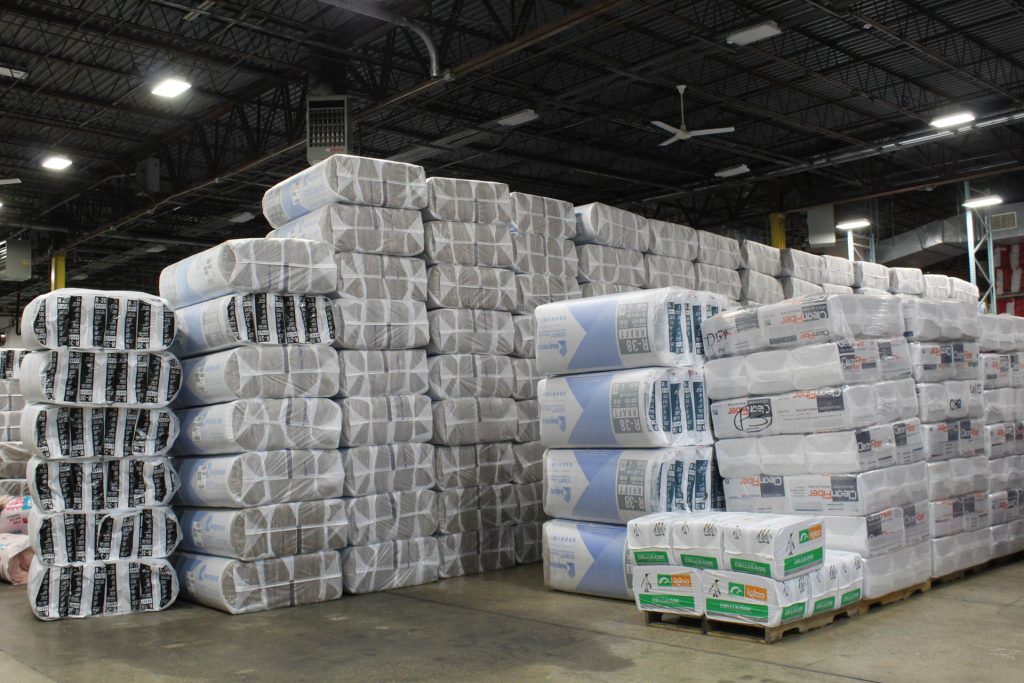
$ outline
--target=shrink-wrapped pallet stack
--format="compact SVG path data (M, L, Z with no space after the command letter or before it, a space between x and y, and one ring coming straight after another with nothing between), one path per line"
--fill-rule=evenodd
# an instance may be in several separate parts
M175 314L166 300L139 292L63 289L35 298L23 311L22 327L29 352L21 362L20 388L26 403L21 419L21 439L31 455L26 473L33 501L27 528L35 554L28 576L29 598L34 614L42 620L159 611L175 602L179 583L167 558L181 540L180 526L168 504L177 487L177 477L166 455L178 435L178 421L166 406L176 397L183 377L178 359L168 350L175 336Z
M25 402L21 392L19 379L21 362L28 350L22 348L0 347L0 498L29 496L29 492L26 478L26 468L30 455L22 443L20 431L21 415Z
M603 203L591 203L574 207L576 225L575 236L578 266L578 279L582 296L586 298L602 295L635 291L647 287L649 259L646 263L644 253L649 250L651 235L647 218Z
M545 584L554 589L624 599L633 598L632 562L626 552L626 522L649 512L714 509L720 498L710 444L700 352L696 343L704 314L725 304L719 295L674 287L548 304L536 309L536 347L538 371L545 377L538 385L541 442L544 446L544 512L554 519L544 524L543 549Z
M775 304L728 312L705 323L706 377L719 466L724 477L726 505L730 512L822 515L828 548L858 553L863 559L863 593L870 598L927 580L931 572L928 518L928 491L924 441L900 301L891 295L816 294Z
M743 306L752 307L779 302L785 298L782 284L778 279L782 271L782 261L780 249L747 239L740 244L740 277L741 289L739 299Z

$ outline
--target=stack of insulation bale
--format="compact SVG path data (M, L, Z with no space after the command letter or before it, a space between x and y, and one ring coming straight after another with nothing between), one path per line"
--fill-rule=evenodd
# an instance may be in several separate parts
M576 233L576 219L573 205L568 202L541 196L512 192L510 196L514 228L513 241L518 299L516 311L512 318L512 367L514 376L513 397L517 402L519 424L513 449L512 480L516 492L517 508L515 529L516 563L521 564L541 561L542 522L546 519L543 510L543 446L540 441L537 393L538 374L534 346L535 308L543 303L580 297L582 293L577 282L579 269L576 248L572 240ZM535 296L539 292L548 296Z
M696 289L696 271L694 262L698 255L698 234L692 227L649 218L647 222L649 233L649 243L644 258L646 274L646 288L653 289L668 287L678 287L691 290Z
M524 274L530 260L529 243L521 240L523 275L516 277L517 260L512 239L512 210L508 187L501 183L434 177L427 179L427 202L424 211L428 273L427 300L430 334L428 366L429 395L433 402L433 441L435 454L436 534L440 557L440 579L515 566L516 487L511 483L514 459L513 442L520 438L529 439L525 431L520 435L519 407L513 395L518 394L511 356L514 339L512 314L520 311L518 287L529 297L563 296L567 278L545 280ZM543 241L536 256L543 262L548 244Z
M0 500L9 497L23 497L29 495L26 477L26 466L30 456L21 441L20 427L21 415L25 402L21 392L19 380L21 362L28 350L24 349L4 347L0 351Z
M765 304L778 303L786 298L782 284L778 279L782 272L781 253L779 249L747 239L740 244L740 304L746 307L754 307Z
M145 293L63 289L36 298L23 311L22 326L29 352L21 363L20 388L26 402L21 421L23 442L32 455L26 470L33 501L28 528L35 554L28 576L29 600L35 616L44 620L157 611L170 606L178 595L178 582L167 558L182 539L179 524L168 504L177 486L177 477L165 454L178 436L178 421L167 407L179 391L182 375L179 360L168 351L175 335L175 316L167 301Z
M864 593L869 599L927 580L931 572L928 520L927 468L908 345L903 338L904 322L899 300L888 295L817 294L757 308L726 312L705 323L706 374L719 466L723 475L727 508L730 512L812 514L823 515L828 548L857 553L863 557Z
M538 371L546 377L539 382L540 434L544 447L544 512L555 519L544 524L543 554L546 585L553 589L624 599L632 599L631 563L626 553L626 522L644 514L674 510L707 511L719 504L706 408L694 320L699 320L704 301L721 297L674 287L549 304L537 308L536 346Z
M779 279L783 287L784 296L787 299L824 293L823 283L827 280L827 269L824 257L795 249L789 248L781 250L781 269Z
M427 396L428 382L427 270L422 255L427 241L421 211L427 204L427 185L422 167L402 163L347 155L335 155L274 186L264 197L264 212L276 238L306 237L329 243L337 270L331 292L335 329L332 334L340 372L337 388L342 468L344 472L343 501L348 521L348 547L341 552L344 588L347 593L366 593L437 581L439 564L435 506L431 403ZM287 204L296 194L302 198L301 205Z
M889 292L890 275L888 266L866 261L854 261L854 293L868 295L883 295Z
M737 302L741 297L743 288L739 271L742 263L740 244L736 239L704 231L697 231L697 252L695 268L696 278L695 289L720 295L730 302Z
M176 504L183 531L183 544L174 561L184 595L190 600L234 614L245 613L340 598L341 572L336 550L346 545L347 524L344 508L339 500L341 465L337 449L340 412L330 398L338 392L338 357L330 347L334 332L333 312L324 294L333 290L335 277L332 249L325 243L302 239L240 239L228 241L167 267L161 274L160 290L178 313L179 329L174 348L183 359L184 388L174 404L183 430L174 452L182 481Z
M578 259L578 278L582 297L587 298L602 295L634 291L647 287L647 267L644 254L650 247L651 234L646 217L600 203L592 203L575 207L576 222L575 237Z

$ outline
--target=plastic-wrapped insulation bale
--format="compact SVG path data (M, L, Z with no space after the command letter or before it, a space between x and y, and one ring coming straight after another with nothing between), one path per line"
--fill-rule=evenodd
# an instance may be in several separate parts
M427 191L427 205L424 209L424 216L430 220L472 223L497 223L508 224L512 222L512 211L508 185L502 183L454 178L430 177L426 179Z
M332 245L322 242L300 239L272 239L249 238L230 240L166 267L161 273L159 286L161 295L176 309L231 294L264 292L302 294L325 294L336 290L337 276Z
M895 466L853 474L811 474L786 476L786 494L789 507L796 513L806 513L861 516L928 498L927 472L929 464L921 462L911 464Z
M324 206L278 227L267 235L268 238L295 238L322 241L332 244L335 251L389 254L399 256L416 256L424 251L424 227L420 212L415 210L336 203Z
M647 251L650 243L650 231L647 219L639 215L600 203L593 203L574 207L576 218L576 242L580 244L592 244L640 252Z
M507 398L460 398L436 401L433 405L433 444L447 446L510 441L515 438L517 430L518 414L514 400Z
M0 479L0 495L5 496L24 496L31 495L27 480L23 479Z
M515 261L511 230L508 225L491 223L468 223L445 221L429 221L424 224L426 238L424 256L428 266L440 263L499 268L511 268Z
M509 312L469 309L446 309L434 309L427 314L429 326L429 340L426 346L430 354L446 354L463 353L508 355L514 351L514 318ZM532 320L532 315L527 318Z
M646 286L651 289L674 286L689 289L696 289L696 273L693 263L686 260L650 254L645 254L643 258L646 272Z
M408 350L342 350L336 353L340 368L340 383L334 394L342 397L361 396L380 396L427 393L428 387L428 364L426 351L419 349Z
M987 491L989 482L989 461L983 456L972 456L939 461L930 461L926 463L927 475L924 482L927 488L927 497L931 500L939 500L977 491Z
M511 360L508 356L475 354L448 354L432 356L427 360L430 396L436 399L482 397L510 397L513 391L514 377Z
M824 260L821 256L795 249L788 248L780 250L781 268L780 277L790 277L817 284L824 281L826 268Z
M990 460L1001 458L1014 454L1014 423L1007 422L985 425L983 434L984 444L984 455Z
M828 283L822 283L821 286L823 293L838 294L851 294L855 293L853 288L849 286L839 285Z
M196 552L248 561L303 554L342 548L347 545L348 529L345 507L340 499L275 504L239 509L195 508L177 508L183 534L181 549L186 552Z
M989 495L986 491L969 493L942 500L930 502L931 528L932 538L939 538L990 526L991 516L991 511Z
M438 580L440 560L438 540L434 536L395 541L344 549L341 554L343 566L345 592L356 594L376 592L434 582Z
M153 456L165 454L179 435L179 419L168 409L104 408L56 406L44 404L30 404L22 411L21 434L26 448L32 455L50 459L63 458Z
M942 333L946 339L974 340L981 336L981 330L980 319L976 303L951 300L939 302L942 313L941 317Z
M349 526L349 544L356 546L367 545L402 539L429 536L438 529L436 502L437 493L428 489L415 489L408 491L383 493L360 497L342 499L345 505Z
M544 500L544 484L540 481L521 484L514 485L517 503L516 524L532 524L546 519L543 506Z
M943 538L933 539L931 543L932 555L932 577L941 577L957 571L985 564L992 558L992 536L991 529L987 527L979 530L966 532Z
M536 321L534 313L527 315L523 315L513 316L512 320L513 330L513 347L510 355L525 358L534 358L536 354L535 349L535 333Z
M429 488L435 485L435 449L430 443L402 443L373 446L366 446L342 449L341 456L344 466L344 496L349 497L362 496L390 492L405 491L420 488Z
M510 270L464 266L449 264L439 264L428 269L427 300L428 308L464 308L506 311L513 311L516 307L517 294L514 275Z
M790 299L821 294L825 292L824 287L805 280L793 277L783 277L778 279L782 287L785 299Z
M30 514L28 530L36 556L45 564L56 565L168 557L183 538L182 527L169 507L148 507L121 510L41 512L37 508Z
M30 604L36 617L44 621L62 618L79 618L93 616L109 616L162 610L171 605L178 595L178 580L170 564L164 559L129 560L83 563L61 566L49 566L36 557L32 563L27 581Z
M419 210L427 206L427 189L424 171L420 166L399 162L351 155L335 154L273 186L264 195L262 201L263 214L272 227L277 227L328 204L337 203Z
M625 526L561 520L550 520L544 524L542 553L543 557L545 586L554 590L625 600L633 600L632 581L633 565L627 554Z
M331 298L384 299L427 301L427 270L425 261L420 258L341 252L334 256L337 278Z
M181 482L177 495L177 503L188 506L219 508L236 508L342 497L349 474L341 453L337 450L276 450L204 457L189 457L176 459L175 465Z
M66 288L38 296L26 305L21 315L24 344L30 349L57 348L101 349L110 351L133 350L161 351L171 346L175 336L174 313L170 303L159 297L138 292L124 291L105 291L71 288ZM18 370L24 350L7 348L0 357L0 377L6 379L20 376Z
M426 346L429 338L429 328L426 306L422 301L379 300L366 300L343 298L331 302L336 329L333 346L346 349L408 349Z
M539 402L534 399L532 400L520 400L516 402L518 414L518 425L515 441L522 443L534 442L540 440L539 417Z
M924 286L922 296L932 299L947 299L951 298L950 294L951 286L950 279L948 276L940 274L924 274L923 279Z
M731 270L735 270L741 268L741 251L739 242L735 239L701 230L696 230L698 248L696 258L696 262Z
M515 464L514 446L507 442L454 446L435 446L434 472L437 488L441 490L507 483L513 480Z
M948 420L980 417L984 414L985 406L981 387L978 382L951 380L937 383L920 383L916 384L919 408L919 415L922 421L928 423Z
M750 269L738 271L741 286L740 297L745 300L755 300L763 304L776 303L786 299L782 284L778 279Z
M439 578L444 579L481 573L479 535L474 531L445 534L436 536L439 548L440 561L439 572Z
M782 265L780 249L751 240L745 238L740 245L740 253L741 259L739 268L765 275L772 278L777 278L781 273Z
M0 500L0 534L26 533L28 527L30 515L34 509L32 496L21 496L15 497L3 496Z
M175 555L173 562L182 590L182 596L191 601L232 614L244 614L339 599L342 595L343 583L339 551L331 550L301 555L250 561L182 552Z
M864 598L869 599L881 597L898 590L919 584L927 580L931 574L931 550L930 543L926 541L887 553L864 559L862 563L864 574Z
M905 323L905 329L904 336L910 341L936 341L944 338L943 321L944 308L942 302L929 300L910 295L899 295Z
M577 246L579 270L577 277L580 283L596 282L629 286L642 287L646 286L646 273L643 254L637 251L593 244L582 244Z
M84 459L75 461L34 458L28 462L26 477L29 491L33 498L35 507L43 512L72 510L93 511L168 504L178 488L178 477L166 458L123 458L118 460Z
M698 250L698 243L697 232L689 226L653 219L647 219L650 237L650 242L647 253L679 260L693 261L697 258Z
M518 500L516 494L516 487L511 484L497 484L479 486L480 502L480 529L492 529L502 527L512 527L516 522L516 517L518 509Z
M512 482L519 483L541 482L543 477L543 455L546 449L540 441L528 443L517 443L513 445L513 470Z
M338 400L341 412L339 423L341 428L340 443L345 447L379 445L395 443L418 443L430 441L432 435L431 400L425 395L399 395L395 396L351 397Z
M342 428L342 408L332 400L320 398L288 398L284 399L241 399L228 403L180 410L181 430L173 450L177 455L201 454L205 455L286 449L336 449L340 441Z
M519 232L536 235L553 239L570 240L576 235L576 219L573 205L569 202L547 197L511 191L510 195L512 214L512 221Z
M653 290L547 304L536 309L536 348L538 372L547 375L590 372L622 368L658 366L672 367L693 362L693 356L687 348L684 311L689 300L685 291L677 288Z
M860 288L868 288L889 291L890 278L888 266L876 263L861 261L854 261L854 279L853 286Z
M519 314L532 314L537 306L552 302L581 298L580 286L573 277L565 277L542 274L516 274L515 278L516 292L516 305L512 312Z
M949 294L950 298L974 304L976 304L980 294L978 286L959 278L949 277L949 284L950 285Z
M21 442L20 430L21 411L0 411L0 439L4 442ZM0 454L0 477L4 477L4 467L7 463Z
M512 528L515 539L515 558L517 564L527 564L541 561L542 550L543 522L538 522L527 524L520 524Z
M739 274L736 270L724 268L698 261L695 265L696 281L696 289L715 293L732 300L738 300L741 294L742 286Z
M5 394L18 393L16 380L20 377L20 365L24 355L28 353L29 349L19 349L7 347L0 349L0 381L5 387ZM161 316L162 323L160 341L159 345L150 350L161 350L158 346L171 343L170 337L174 335L173 313L164 302L164 310ZM44 332L42 340L37 337L37 343L45 343L46 337ZM28 306L39 305L34 300ZM165 328L169 334L166 338L163 333ZM61 347L66 344L56 343L55 347ZM40 295L44 297L48 295Z
M611 283L588 282L580 284L581 298L590 298L612 294L617 294L640 291L642 287L622 285Z
M537 384L541 376L537 368L536 360L532 358L512 358L512 366L514 382L511 397L517 400L535 399L537 395Z
M176 407L206 405L246 398L328 397L339 394L339 369L338 352L328 346L307 344L285 344L240 347L182 361L182 389L175 402Z
M856 294L874 296L891 296L887 289L879 289L869 288L863 287L865 288L853 288L853 293Z
M853 262L848 259L826 254L822 256L824 267L824 276L820 284L829 284L849 287L853 286L855 279L854 267Z
M514 254L514 262L513 269L517 272L543 274L575 280L578 273L578 259L574 243L570 240L547 238L539 235L517 232L513 232L511 237Z
M923 295L925 286L924 276L921 270L917 268L901 267L889 267L889 291L895 294L902 294Z
M447 488L437 492L436 499L436 513L438 521L437 531L441 534L456 534L476 531L481 527L480 500L482 486L470 486L462 488Z
M34 554L29 538L25 534L0 533L0 581L4 581L13 585L24 585L28 580L29 571Z
M864 558L876 556L902 548L905 543L904 511L902 507L894 507L863 516L823 516L829 552L834 549L857 553Z

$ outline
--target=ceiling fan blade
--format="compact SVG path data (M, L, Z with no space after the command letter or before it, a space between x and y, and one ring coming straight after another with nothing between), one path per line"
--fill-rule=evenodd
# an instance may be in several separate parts
M8 178L6 179L0 179L0 185L7 185L20 184L21 180L17 178Z
M666 146L683 139L677 135L672 137L671 137L659 144L658 146Z
M735 131L735 127L724 127L722 128L703 129L697 130L689 131L690 136L700 136L722 134L727 133L731 133Z
M676 134L680 132L680 129L660 121L651 121L652 124L661 129L671 133Z

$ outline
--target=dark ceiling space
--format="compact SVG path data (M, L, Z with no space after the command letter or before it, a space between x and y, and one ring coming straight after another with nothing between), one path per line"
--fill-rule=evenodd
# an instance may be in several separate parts
M22 184L0 186L0 239L31 239L36 263L32 282L0 282L0 314L7 314L47 287L48 255L57 248L68 253L68 285L153 289L162 266L226 238L266 234L258 203L265 188L305 166L305 98L312 93L349 95L352 152L370 156L415 158L429 173L505 181L514 189L582 202L601 201L708 229L762 237L771 211L785 211L792 247L807 239L800 208L835 202L837 215L870 215L880 239L958 212L964 179L1016 201L1024 197L1024 6L1019 0L713 0L421 0L323 0L6 0L0 4L0 67L28 72L24 78L0 77L0 178L20 177ZM667 136L649 121L679 122L678 84L686 84L688 128L735 126L735 133L658 146ZM436 45L444 78L430 79L428 53L413 31L357 13L383 7L424 27ZM727 44L726 35L766 20L777 22L783 34L745 46ZM941 135L928 124L937 115L968 108L978 116L974 126ZM167 74L187 78L194 87L176 99L156 98L149 88ZM529 107L540 119L515 127L500 126L496 120ZM159 188L143 183L138 165L146 159L159 159ZM44 170L39 161L57 151L74 161L64 172ZM734 179L717 178L715 171L745 163L751 173Z

